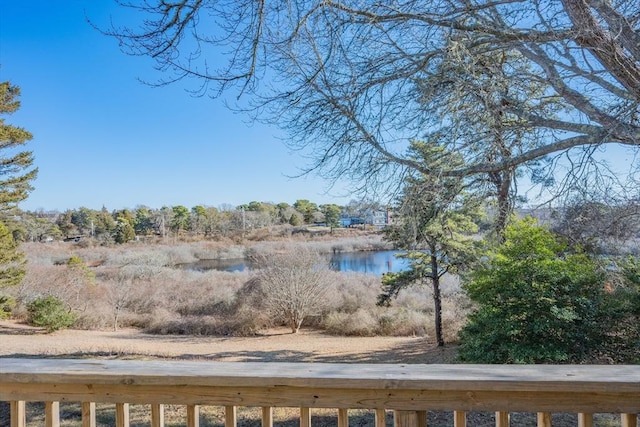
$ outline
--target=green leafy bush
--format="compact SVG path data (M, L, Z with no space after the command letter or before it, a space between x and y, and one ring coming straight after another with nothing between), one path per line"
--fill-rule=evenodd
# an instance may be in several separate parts
M29 322L36 326L45 327L48 332L70 327L75 323L77 318L75 314L69 311L61 300L53 296L49 296L36 299L27 305L27 309L29 316Z
M10 317L12 312L17 305L17 303L14 297L6 295L0 295L0 319L6 319Z
M607 283L606 308L607 320L605 327L608 332L608 342L602 353L604 358L615 363L640 363L640 259L631 256L615 259L616 268L608 268L611 281Z
M547 229L540 227L532 220L525 220L508 227L505 233L505 242L489 255L487 262L474 273L465 288L470 298L477 304L477 308L469 317L469 322L460 333L461 342L460 357L463 361L482 363L564 363L583 360L602 345L606 334L601 325L604 294L604 281L595 264L588 256L580 253L570 253L569 248Z

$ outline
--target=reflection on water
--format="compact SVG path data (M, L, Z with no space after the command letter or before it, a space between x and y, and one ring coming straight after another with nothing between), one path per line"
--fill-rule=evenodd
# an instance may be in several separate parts
M408 268L407 260L396 257L397 251L377 251L373 252L351 252L334 254L331 258L330 265L333 270L345 272L355 272L381 275L388 272L397 272L405 270Z
M395 257L396 251L372 251L368 252L350 252L333 254L330 259L330 265L333 270L345 272L355 272L379 275L389 272L397 272L405 270L408 268L407 260ZM230 272L240 272L251 268L250 264L242 258L238 259L210 260L202 260L192 263L183 265L186 268L198 271L216 270Z

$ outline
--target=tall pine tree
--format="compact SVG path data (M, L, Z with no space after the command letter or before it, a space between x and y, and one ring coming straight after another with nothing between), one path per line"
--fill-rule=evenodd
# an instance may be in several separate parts
M4 224L0 221L0 289L11 286L18 285L22 280L25 274L25 269L24 267L26 262L23 253L17 250L18 245L13 238L12 234ZM0 302L2 299L2 295L0 295Z
M19 87L12 85L8 82L1 82L0 87L0 212L5 214L15 208L17 203L27 198L28 194L32 189L31 182L37 176L37 168L32 168L33 162L33 155L31 151L24 151L20 148L33 138L31 133L22 128L7 124L2 116L14 113L20 106L18 99L20 92Z
M22 128L7 124L2 116L14 113L20 106L18 99L20 92L19 88L7 82L0 82L0 89L0 288L19 284L25 274L24 263L24 255L18 251L18 246L9 228L5 225L13 212L17 209L17 204L26 198L32 189L31 182L37 175L37 169L32 167L33 163L33 157L32 152L22 150L22 146L32 139L32 134Z
M479 230L474 220L480 216L479 203L464 192L464 182L457 178L444 178L436 181L432 176L422 174L417 176L406 178L403 193L399 201L394 224L385 229L385 239L394 243L395 247L407 251L399 256L409 261L409 269L398 273L386 273L382 279L382 292L378 298L378 305L389 305L402 289L416 285L431 285L433 293L435 333L438 346L443 346L445 342L442 327L442 305L440 284L443 276L448 273L457 273L459 269L470 263L477 245L471 235ZM433 164L437 164L437 159L443 159L444 148L433 144L413 140L410 150L412 157L421 160L428 160Z

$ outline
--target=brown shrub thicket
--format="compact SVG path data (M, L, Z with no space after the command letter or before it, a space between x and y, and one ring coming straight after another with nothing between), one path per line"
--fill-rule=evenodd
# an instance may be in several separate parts
M269 309L264 280L259 274L246 272L196 271L183 268L179 264L200 259L235 258L239 255L250 255L269 264L284 262L294 265L295 255L351 250L365 247L369 249L378 248L375 238L366 237L359 243L353 239L309 242L301 249L300 243L274 242L259 242L250 247L206 242L172 245L131 244L126 246L108 247L56 243L48 244L29 243L22 246L28 258L27 276L21 285L12 290L19 304L13 315L24 317L26 303L40 296L53 295L63 300L78 316L76 327L91 329L111 329L123 327L138 327L148 332L162 334L229 335L250 335L275 326L286 326L286 321ZM380 289L380 278L374 275L323 271L321 301L304 319L302 326L324 329L330 334L361 336L386 335L432 335L433 315L431 290L426 287L406 289L389 308L375 306ZM454 277L447 277L443 285L443 316L447 331L452 335L446 339L454 342L456 333L464 323L469 306ZM72 275L79 274L66 263L73 256L83 260L96 278L90 283L84 283Z

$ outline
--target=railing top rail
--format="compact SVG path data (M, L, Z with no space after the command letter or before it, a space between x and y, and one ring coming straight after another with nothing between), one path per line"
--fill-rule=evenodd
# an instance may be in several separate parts
M78 359L36 359L0 358L0 388L3 383L56 384L110 384L117 385L239 387L276 387L281 386L313 388L410 390L511 391L607 391L640 394L640 365L477 365L455 364L450 365L396 364L287 363L269 362L149 361Z

